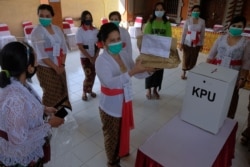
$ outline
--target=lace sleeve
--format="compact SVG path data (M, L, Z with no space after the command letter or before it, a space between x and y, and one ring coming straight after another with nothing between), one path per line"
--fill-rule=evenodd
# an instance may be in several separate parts
M18 98L14 96L8 100L7 108L6 125L6 129L8 133L9 141L11 143L14 145L30 145L31 147L35 146L32 144L43 140L50 128L50 124L45 124L43 120L42 115L37 113L36 111L32 112L28 109L27 105L28 106L27 102L24 98L20 97ZM37 110L42 109L42 105L41 108L37 106Z

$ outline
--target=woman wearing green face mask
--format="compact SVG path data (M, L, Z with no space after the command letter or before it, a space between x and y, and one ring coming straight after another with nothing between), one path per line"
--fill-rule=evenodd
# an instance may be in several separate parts
M137 78L144 78L149 76L149 72L155 71L151 68L146 68L142 66L141 61L134 63L132 56L129 56L127 52L122 49L122 44L120 36L119 28L115 24L111 23L107 23L102 25L98 34L98 40L103 43L104 52L98 56L95 63L96 73L100 81L101 85L101 92L99 106L100 115L103 126L102 131L103 129L105 150L108 160L108 167L120 167L119 162L121 157L129 155L129 146L130 130L134 128L132 105L132 83L131 79L133 76Z
M192 7L191 12L191 17L185 21L185 23L183 27L181 43L180 48L181 51L183 51L183 56L182 67L183 73L180 77L185 80L187 77L186 78L186 73L187 71L192 69L196 64L199 53L202 50L203 46L204 39L205 33L205 21L199 17L200 13L200 5L196 5Z
M241 36L241 34L246 25L246 21L245 17L241 16L235 16L232 20L229 26L228 33L219 37L214 44L208 56L207 62L228 68L238 70L239 72L238 80L237 80L232 98L229 110L227 116L230 118L234 118L236 111L238 102L239 94L239 89L243 87L247 78L248 71L250 70L250 42L245 37ZM246 136L247 142L250 138L250 121L248 127L244 133L242 133Z
M54 15L54 11L52 6L46 4L42 4L38 6L37 12L40 24L37 25L33 30L31 35L32 45L34 48L37 55L37 60L38 64L37 71L37 76L41 86L43 90L43 94L42 101L44 105L51 106L55 106L58 102L62 101L64 106L71 110L71 105L69 101L68 94L65 69L65 63L66 59L67 47L63 32L58 26L52 24L52 19Z

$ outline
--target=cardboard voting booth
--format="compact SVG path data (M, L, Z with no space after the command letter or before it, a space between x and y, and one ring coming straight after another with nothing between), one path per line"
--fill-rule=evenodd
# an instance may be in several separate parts
M183 103L181 114L181 119L187 122L214 134L218 133L219 130L222 126L227 115L231 100L238 74L238 71L206 63L201 63L198 65L189 72L187 81L186 92Z

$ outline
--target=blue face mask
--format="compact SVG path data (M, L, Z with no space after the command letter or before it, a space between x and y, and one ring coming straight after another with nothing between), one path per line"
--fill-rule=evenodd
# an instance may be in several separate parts
M85 20L84 23L86 25L91 25L92 24L92 20Z
M120 21L110 21L113 23L118 27L119 27Z
M193 18L199 18L200 12L192 12L191 15Z
M41 18L40 16L39 20L40 24L45 27L49 26L51 24L52 20L52 18Z
M243 30L242 28L230 27L229 30L230 35L233 36L240 36L242 34Z
M120 41L118 42L109 44L108 46L108 50L111 54L115 55L119 54L122 49L122 41Z
M162 18L165 12L166 11L155 11L155 16L159 18Z

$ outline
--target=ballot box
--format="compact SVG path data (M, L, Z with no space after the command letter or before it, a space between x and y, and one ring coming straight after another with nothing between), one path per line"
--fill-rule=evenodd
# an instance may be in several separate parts
M210 64L203 62L198 65L189 72L187 82L186 88L186 92L184 96L182 108L181 113L181 119L189 123L199 127L211 133L216 134L222 126L227 115L238 74L238 71L231 69L223 67Z

